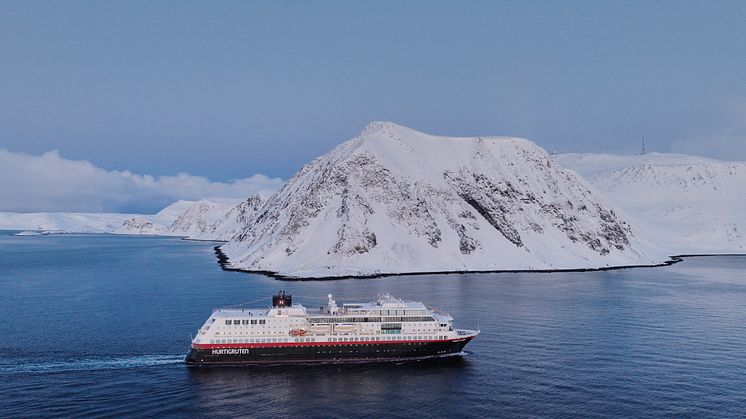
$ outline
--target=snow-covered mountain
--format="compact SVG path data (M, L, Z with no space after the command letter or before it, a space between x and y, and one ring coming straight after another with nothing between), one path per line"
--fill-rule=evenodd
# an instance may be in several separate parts
M631 228L582 178L554 163L545 151L528 140L502 137L466 138L435 137L390 123L379 122L371 124L358 136L305 166L279 191L270 198L246 227L221 248L229 258L229 267L247 270L270 271L289 276L335 276L406 272L588 268L661 262L666 257L639 240Z
M165 226L156 223L142 216L139 216L126 219L121 226L113 232L116 234L127 234L150 235L162 235L166 233L167 229Z
M631 216L635 225L643 229L646 238L667 249L670 254L746 252L746 162L727 162L695 156L676 154L651 153L642 155L626 156L598 154L563 154L554 156L557 162L582 174L612 202Z

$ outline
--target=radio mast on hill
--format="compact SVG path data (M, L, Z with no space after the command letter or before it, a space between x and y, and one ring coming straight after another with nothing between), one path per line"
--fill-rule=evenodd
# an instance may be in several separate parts
M646 154L645 141L645 137L646 136L642 135L642 148L640 154L641 155L642 155Z

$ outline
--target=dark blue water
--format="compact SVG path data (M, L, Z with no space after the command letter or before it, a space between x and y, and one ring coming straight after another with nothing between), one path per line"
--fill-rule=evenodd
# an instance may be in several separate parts
M399 417L560 416L585 417L632 416L746 416L746 257L692 258L671 267L583 273L438 275L324 282L280 282L261 276L219 271L209 243L173 239L83 235L16 237L0 233L0 417L57 416L125 416L380 417L385 414ZM460 327L480 327L483 333L467 347L467 356L428 362L378 365L190 369L181 364L191 336L215 307L266 298L281 287L307 306L321 305L327 292L341 296L370 298L384 292L429 303L452 313Z

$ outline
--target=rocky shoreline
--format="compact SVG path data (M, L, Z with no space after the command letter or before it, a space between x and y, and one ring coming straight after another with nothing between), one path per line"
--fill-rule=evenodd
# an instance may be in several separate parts
M742 257L746 255L741 253L695 254L669 255L669 260L655 264L647 264L603 267L595 268L553 269L521 270L465 270L414 272L400 272L352 275L324 276L312 276L306 277L287 275L272 271L254 270L248 270L230 267L229 257L219 247L215 245L214 250L218 263L223 270L227 271L247 273L264 275L282 281L326 281L350 279L370 279L397 276L451 275L464 274L509 273L556 273L579 272L609 271L639 268L651 268L669 266L681 262L687 258L699 257L730 256Z

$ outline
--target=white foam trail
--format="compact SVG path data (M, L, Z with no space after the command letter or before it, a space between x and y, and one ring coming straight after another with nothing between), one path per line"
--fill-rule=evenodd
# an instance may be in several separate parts
M137 355L139 356L120 357L85 358L76 360L54 362L32 363L24 363L4 364L0 363L0 373L29 373L52 372L91 371L100 370L123 369L164 365L175 364L184 362L185 355Z

